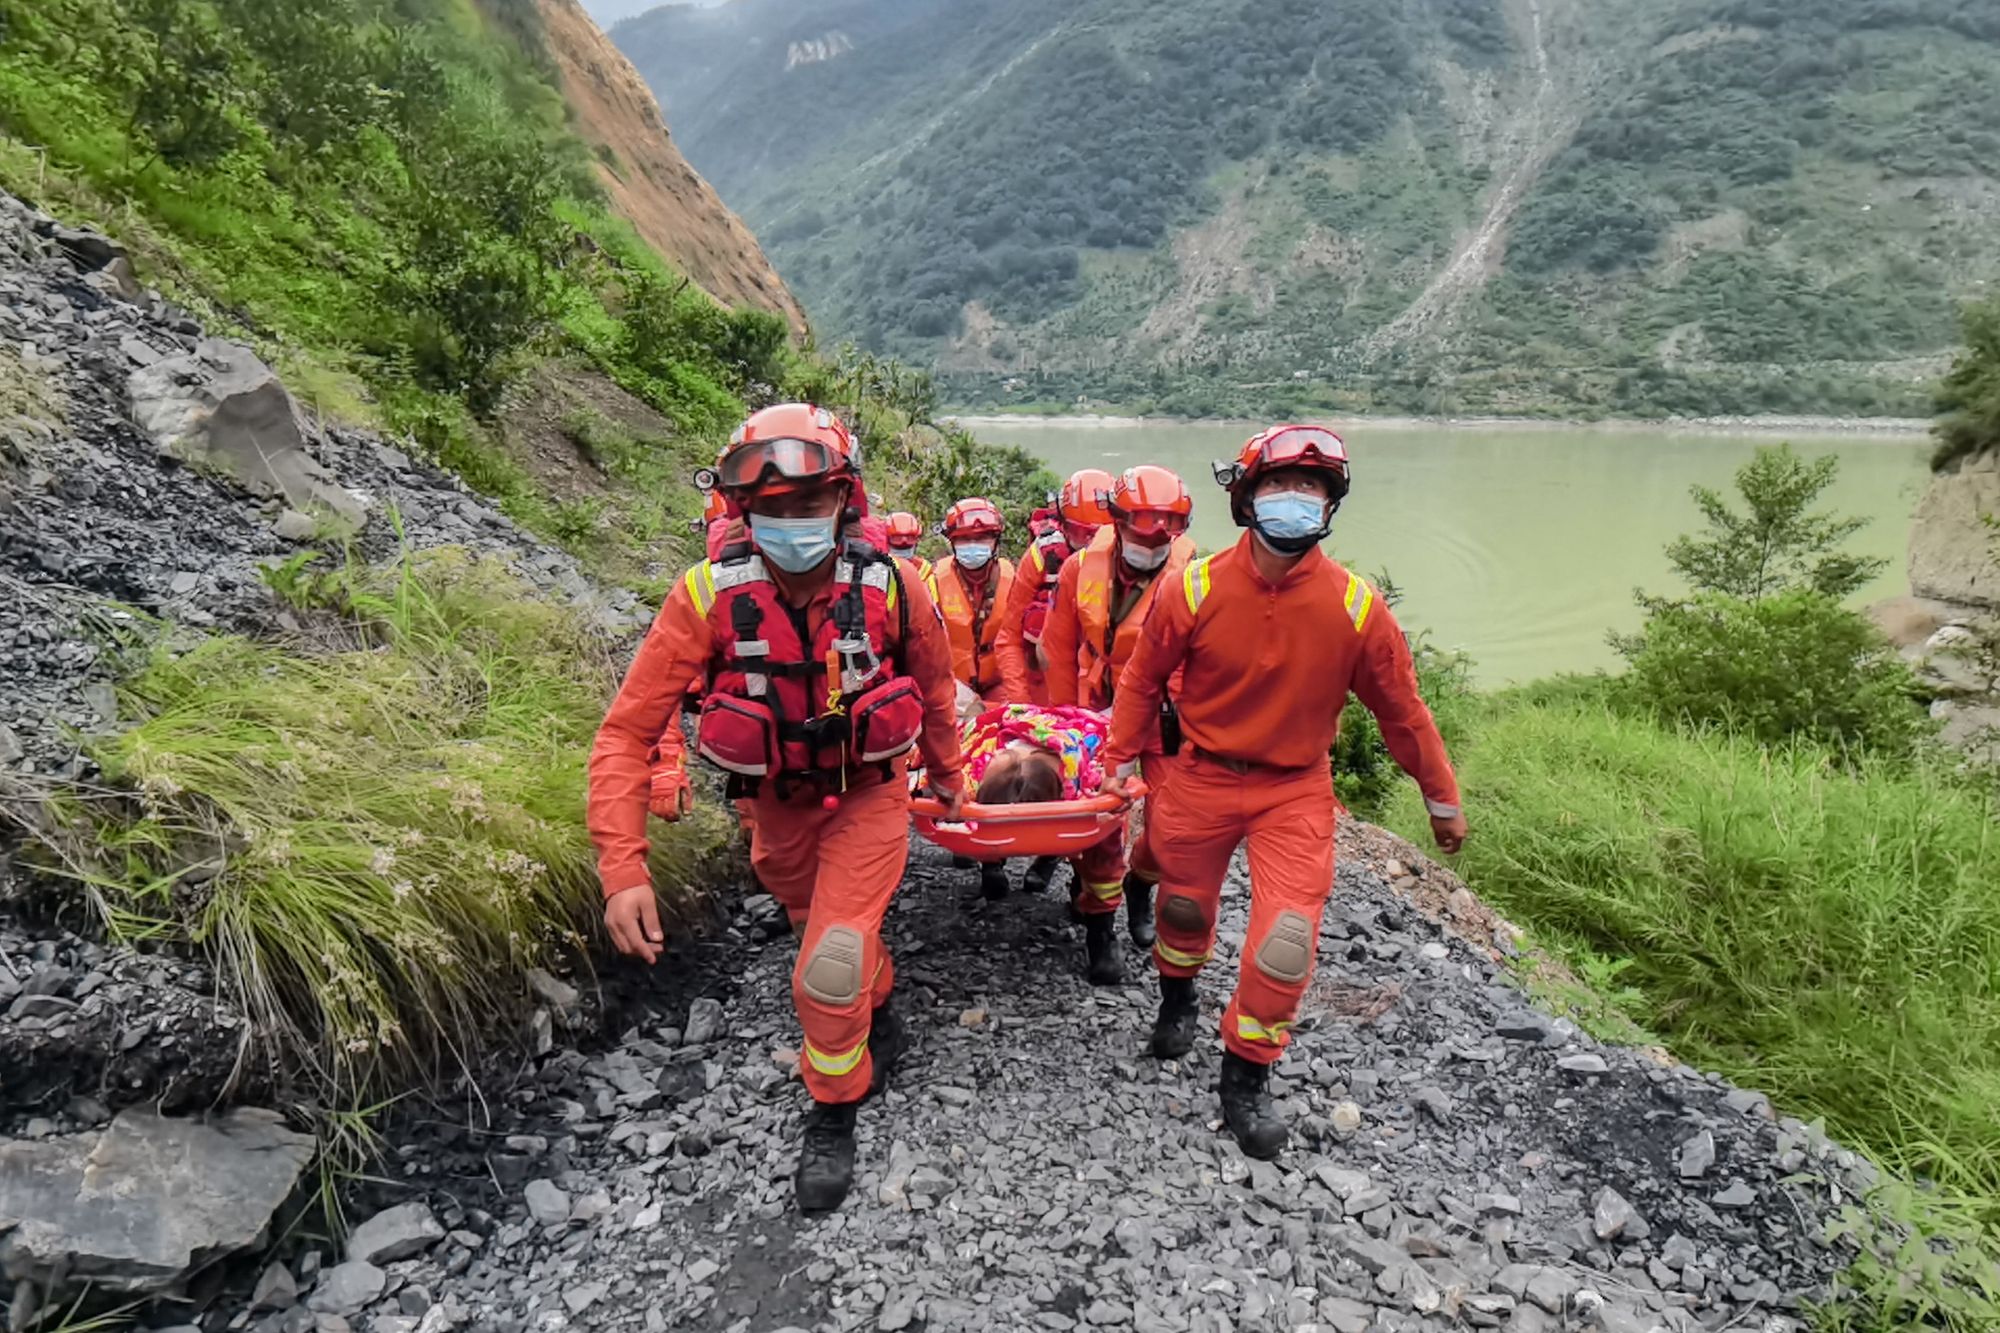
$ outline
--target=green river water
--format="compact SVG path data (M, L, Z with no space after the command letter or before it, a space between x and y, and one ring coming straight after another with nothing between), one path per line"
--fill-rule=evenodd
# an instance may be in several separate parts
M1661 552L1666 541L1701 524L1687 488L1702 483L1728 491L1732 475L1758 445L1787 438L1805 454L1835 453L1842 464L1826 505L1873 520L1853 547L1892 559L1889 569L1856 600L1862 603L1908 591L1904 557L1909 515L1927 475L1927 439L1675 433L1659 429L1476 427L1362 423L1342 428L1354 461L1354 486L1327 543L1330 551L1365 574L1387 570L1405 595L1397 614L1407 628L1429 630L1435 643L1471 654L1476 680L1487 686L1616 665L1605 633L1637 627L1634 587L1667 594L1679 588ZM983 440L1021 446L1061 475L1091 464L1117 471L1142 461L1163 464L1186 476L1195 497L1194 538L1206 552L1238 536L1210 472L1211 459L1232 456L1256 427L1218 423L1081 424L977 420L968 424Z

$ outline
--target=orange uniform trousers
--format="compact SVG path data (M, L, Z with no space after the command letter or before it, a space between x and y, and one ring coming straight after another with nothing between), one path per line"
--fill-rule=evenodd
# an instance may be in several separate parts
M792 980L795 1005L805 1034L800 1069L810 1095L820 1103L858 1103L868 1091L872 1070L868 1041L873 1010L888 999L893 985L893 964L880 936L883 919L904 874L908 853L909 799L906 782L899 771L893 778L850 788L830 811L823 805L824 792L812 786L781 801L768 784L748 802L752 867L802 933Z
M1274 1064L1288 1042L1316 957L1321 917L1334 882L1336 801L1328 765L1292 770L1252 767L1247 773L1189 750L1173 762L1171 776L1151 798L1150 833L1161 876L1156 912L1155 961L1162 976L1195 977L1212 956L1222 884L1235 848L1247 842L1251 887L1251 912L1237 986L1223 1018L1222 1035L1226 1049L1256 1063Z

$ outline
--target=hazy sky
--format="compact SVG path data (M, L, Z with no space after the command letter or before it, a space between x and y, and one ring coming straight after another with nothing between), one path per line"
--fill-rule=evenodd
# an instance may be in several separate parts
M602 28L608 28L615 22L631 17L666 2L666 0L583 0L584 7ZM711 5L724 2L724 0L675 0L679 3L690 3L698 5Z

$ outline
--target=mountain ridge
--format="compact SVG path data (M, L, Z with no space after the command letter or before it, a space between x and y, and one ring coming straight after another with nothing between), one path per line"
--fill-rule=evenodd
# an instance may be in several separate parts
M1260 410L1278 386L1279 407L1599 414L1802 412L1918 413L1953 341L1955 304L2000 276L2000 242L1977 219L2000 204L2000 98L1978 74L2000 62L2000 16L1969 0L1838 0L1799 14L1765 0L1420 0L1420 4L1200 1L1166 11L1134 3L965 0L736 0L709 11L667 6L612 31L675 115L684 149L756 229L825 331L939 366L949 397L976 406L1095 400L1158 410ZM786 67L789 43L836 30L852 44L832 58Z

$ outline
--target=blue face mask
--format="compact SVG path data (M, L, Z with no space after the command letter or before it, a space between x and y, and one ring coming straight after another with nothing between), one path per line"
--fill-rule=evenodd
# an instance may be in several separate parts
M815 568L836 550L836 516L793 518L770 517L753 513L749 517L750 527L759 551L782 571L801 575Z
M968 542L953 545L956 562L966 569L974 571L984 568L993 558L996 547L990 543Z
M1294 554L1317 542L1323 534L1326 524L1326 501L1318 496L1297 492L1277 492L1258 497L1252 502L1256 531L1278 550L1288 554Z

